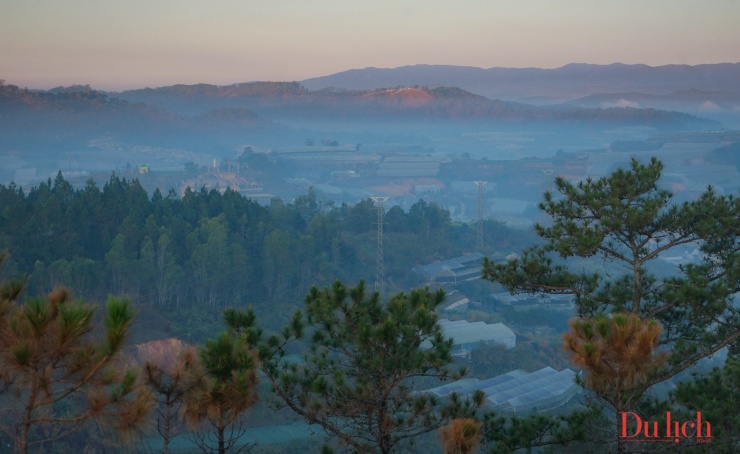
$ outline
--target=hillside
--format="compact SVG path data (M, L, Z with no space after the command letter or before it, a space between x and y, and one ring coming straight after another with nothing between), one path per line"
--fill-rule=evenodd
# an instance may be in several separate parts
M538 106L491 99L458 87L446 86L432 87L416 85L368 90L323 89L311 90L298 83L251 82L226 86L205 85L180 85L115 93L105 93L86 86L59 87L48 91L34 91L7 84L0 85L0 151L47 150L67 151L87 148L92 141L177 148L210 152L226 156L245 143L268 147L302 144L306 137L339 136L350 144L381 139L385 133L419 138L458 137L466 132L490 129L560 129L564 128L597 129L627 126L649 127L661 131L718 129L720 123L684 113L649 108L617 107L604 108L578 105Z
M152 104L128 101L84 86L62 87L48 91L34 91L3 83L0 87L0 149L32 149L38 147L57 149L66 149L86 146L91 139L103 137L124 142L169 145L184 143L197 143L215 134L223 138L252 138L289 132L289 128L271 123L248 109L230 109L205 112L196 116L187 116L167 110Z
M281 83L256 82L229 86L176 86L121 92L118 96L131 101L155 104L183 113L193 113L225 108L246 108L277 122L288 122L307 119L330 121L366 120L381 121L387 120L440 121L496 122L507 124L519 124L532 121L551 124L578 125L611 123L617 125L636 125L669 128L718 127L718 124L685 114L647 109L598 108L573 106L551 107L546 108L524 104L490 99L457 87L429 87L416 85L368 90L354 90L330 88L310 90L296 83Z
M713 91L694 89L690 89L661 94L655 94L635 92L609 93L597 93L567 102L565 105L583 107L628 106L637 108L644 107L672 110L686 109L692 112L711 112L721 110L735 111L740 110L740 93L736 93L724 91Z
M740 93L740 63L711 64L691 66L687 65L669 65L653 67L645 65L629 65L617 63L609 65L573 64L553 69L527 68L483 68L442 65L418 65L393 68L373 68L355 69L321 77L304 80L301 84L312 91L328 87L351 90L369 90L385 87L406 86L418 84L432 87L439 86L456 86L468 91L494 99L538 101L569 100L597 93L624 92L640 92L652 94L663 94L677 91L694 89Z

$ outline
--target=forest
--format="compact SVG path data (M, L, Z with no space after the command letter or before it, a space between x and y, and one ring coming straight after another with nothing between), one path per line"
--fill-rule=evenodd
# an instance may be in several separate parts
M113 175L101 189L92 180L77 190L62 175L30 189L0 185L0 284L1 384L0 439L15 452L182 452L169 444L178 434L192 443L184 452L284 452L245 440L246 426L260 418L283 422L302 420L328 435L316 437L316 451L401 452L408 449L453 452L510 452L546 448L570 452L629 451L631 446L614 436L613 417L630 409L645 415L672 414L691 417L699 404L712 423L712 445L696 441L679 446L688 452L732 452L737 448L738 314L733 299L738 290L740 209L737 198L706 192L695 201L671 206L671 193L657 188L663 166L655 159L645 165L632 160L630 167L598 180L574 184L556 178L560 199L547 192L540 207L553 221L527 233L487 220L482 276L515 292L575 294L577 308L561 347L584 373L582 405L553 414L502 416L485 407L481 394L441 401L414 390L435 381L514 368L550 352L531 342L516 354L482 347L473 366L451 358L451 341L443 337L436 312L446 297L443 289L422 288L410 268L475 250L476 227L452 222L448 211L421 199L407 211L395 206L385 212L385 295L369 290L376 263L377 208L372 200L338 206L318 200L313 190L289 203L276 199L264 207L232 191L204 190L148 194L138 182ZM694 243L700 245L704 262L681 266L677 276L653 277L645 264L672 247ZM728 347L726 366L680 384L667 398L657 399L647 389ZM582 264L568 270L567 261L577 257L618 262L632 271L622 276L592 274ZM521 256L499 262L491 258L520 250ZM522 320L522 313L503 312L496 316Z
M347 283L375 277L377 208L370 198L354 205L322 203L312 190L288 204L275 198L269 206L262 206L233 191L186 190L182 196L172 191L165 195L156 190L150 197L136 179L130 180L113 175L100 189L91 179L84 188L76 189L60 175L26 191L12 184L0 186L0 249L10 252L5 273L29 275L29 293L45 295L61 282L73 288L77 297L90 301L103 301L108 294L128 296L135 305L151 307L168 318L193 311L220 323L220 311L227 306L253 306L267 328L277 329L301 301L312 285L326 286L338 279ZM396 205L385 212L385 267L389 290L413 288L418 281L410 271L414 266L474 251L476 228L451 222L448 211L421 199L406 212ZM488 220L487 234L508 253L532 241L533 237ZM198 341L205 339L200 334L190 333Z

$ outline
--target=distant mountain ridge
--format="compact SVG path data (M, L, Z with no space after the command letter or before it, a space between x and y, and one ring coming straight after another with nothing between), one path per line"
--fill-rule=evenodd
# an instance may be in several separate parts
M206 147L240 143L262 143L268 146L284 143L295 143L296 137L307 137L312 129L336 130L348 126L349 130L376 131L390 128L405 134L417 134L431 137L443 133L457 135L465 131L494 128L561 127L596 128L628 126L651 127L662 131L692 129L718 129L720 123L685 113L626 105L606 106L584 103L540 106L488 98L457 86L431 86L420 83L376 89L357 89L325 88L313 90L297 82L250 82L223 86L205 84L183 85L108 93L82 85L55 88L47 91L22 89L14 85L0 84L0 148L13 149L44 144L56 147L79 147L96 137L106 137L172 146L199 144Z
M203 85L179 85L154 89L133 90L120 93L121 97L130 101L157 105L173 111L207 112L217 109L246 108L274 121L280 122L306 118L343 121L369 119L384 121L399 119L423 121L463 120L468 121L497 121L511 124L532 121L571 124L585 124L590 122L653 126L658 127L718 127L715 123L682 113L645 109L603 109L591 107L565 106L545 108L519 103L491 99L456 87L441 86L432 88L418 85L402 87L364 90L327 88L316 90L310 90L297 83L274 82L254 82L225 86Z
M289 132L289 128L265 120L251 110L242 108L217 109L195 116L184 116L152 104L130 101L84 86L60 87L47 91L36 91L20 88L14 85L0 84L0 150L5 149L46 146L63 148L84 146L92 138L100 136L135 139L142 142L163 144L199 142L199 136L229 136L249 134L255 136Z
M454 86L493 99L523 100L536 98L573 99L597 93L622 92L641 92L651 94L661 94L692 89L740 93L740 63L730 63L695 65L677 65L651 66L640 64L631 65L618 63L608 65L574 64L552 69L530 68L485 68L444 65L417 65L392 68L374 68L354 69L320 77L303 80L301 84L310 90L318 90L329 87L348 90L366 90L391 87L420 85L432 87L441 86Z
M567 102L565 105L587 107L633 107L637 108L647 106L670 110L679 110L691 106L693 111L704 111L708 112L719 109L730 110L740 110L740 93L736 93L721 91L712 91L691 89L678 91L660 95L634 92L628 93L599 93L590 95Z
M250 96L263 97L299 96L309 92L304 86L297 82L272 82L254 81L221 86L209 84L195 84L191 85L179 84L164 87L129 90L123 92L124 97L130 93L150 94L154 93L196 97L201 96L236 97Z

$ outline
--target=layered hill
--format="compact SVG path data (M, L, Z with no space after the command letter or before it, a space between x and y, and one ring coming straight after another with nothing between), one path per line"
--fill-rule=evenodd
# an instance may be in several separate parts
M195 113L224 108L248 108L273 121L288 123L302 119L347 121L351 120L396 121L400 119L422 121L492 122L506 124L533 122L553 124L586 125L590 123L651 126L658 128L718 127L716 123L681 113L656 110L613 107L605 109L575 106L543 107L491 99L456 87L427 87L418 85L368 90L349 90L330 88L312 91L298 83L281 83L255 82L226 86L199 85L193 86L181 85L161 88L127 91L116 95L128 100L159 105L178 112Z
M694 112L713 112L721 110L734 111L740 111L740 93L693 89L660 94L654 94L635 92L623 93L597 93L570 101L563 105L575 107L631 107L638 108L646 106L669 110L688 110Z
M302 85L311 90L318 90L329 87L348 90L369 90L385 87L420 85L432 87L441 86L454 86L493 99L543 101L570 100L598 93L634 93L661 94L689 90L722 91L740 94L740 63L709 64L703 65L667 65L653 67L639 64L631 65L616 63L609 65L573 64L553 69L527 68L484 68L442 65L417 65L394 68L373 68L355 69L302 81Z
M0 149L26 149L40 146L65 149L83 146L92 138L106 137L131 143L163 144L168 145L199 142L202 137L223 136L263 136L284 133L290 129L270 122L250 110L242 108L216 109L197 115L187 116L150 104L128 101L85 86L62 87L47 91L34 91L3 83L0 87Z
M104 137L129 143L184 147L221 145L232 148L239 143L255 143L270 146L300 142L307 136L306 129L337 131L372 129L374 134L382 134L384 129L424 135L454 134L483 128L556 127L602 128L617 126L643 126L665 131L693 129L715 129L721 127L718 123L680 112L619 106L606 108L576 104L544 107L493 99L456 87L415 85L367 90L350 90L331 88L312 90L296 82L253 82L226 86L206 85L180 85L107 94L87 86L61 87L46 91L34 91L4 84L0 86L0 149L65 148L85 146L91 139Z

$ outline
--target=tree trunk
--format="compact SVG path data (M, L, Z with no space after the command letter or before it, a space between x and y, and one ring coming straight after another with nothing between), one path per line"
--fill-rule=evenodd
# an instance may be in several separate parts
M616 411L617 433L616 441L617 447L617 454L623 454L624 452L624 448L621 437L620 436L620 423L621 423L620 419L621 415L620 416L620 411Z
M218 450L219 454L226 454L224 435L225 430L224 427L219 427L218 430Z
M16 430L17 435L15 438L15 445L14 452L17 454L27 454L28 444L28 436L30 429L33 411L36 407L36 398L39 392L38 384L35 382L33 388L29 396L27 404L24 412L23 419L20 425L20 428Z
M618 384L617 389L615 406L616 414L616 426L617 434L616 438L617 448L617 454L624 454L624 448L622 440L620 436L621 413L624 410L622 402L623 395L621 387Z
M27 452L28 424L23 424L20 429L20 434L16 437L14 451L15 454L26 454Z
M162 454L168 454L168 446L170 439L171 414L171 405L168 401L165 405L165 416L163 432L162 437L163 435L163 449Z

